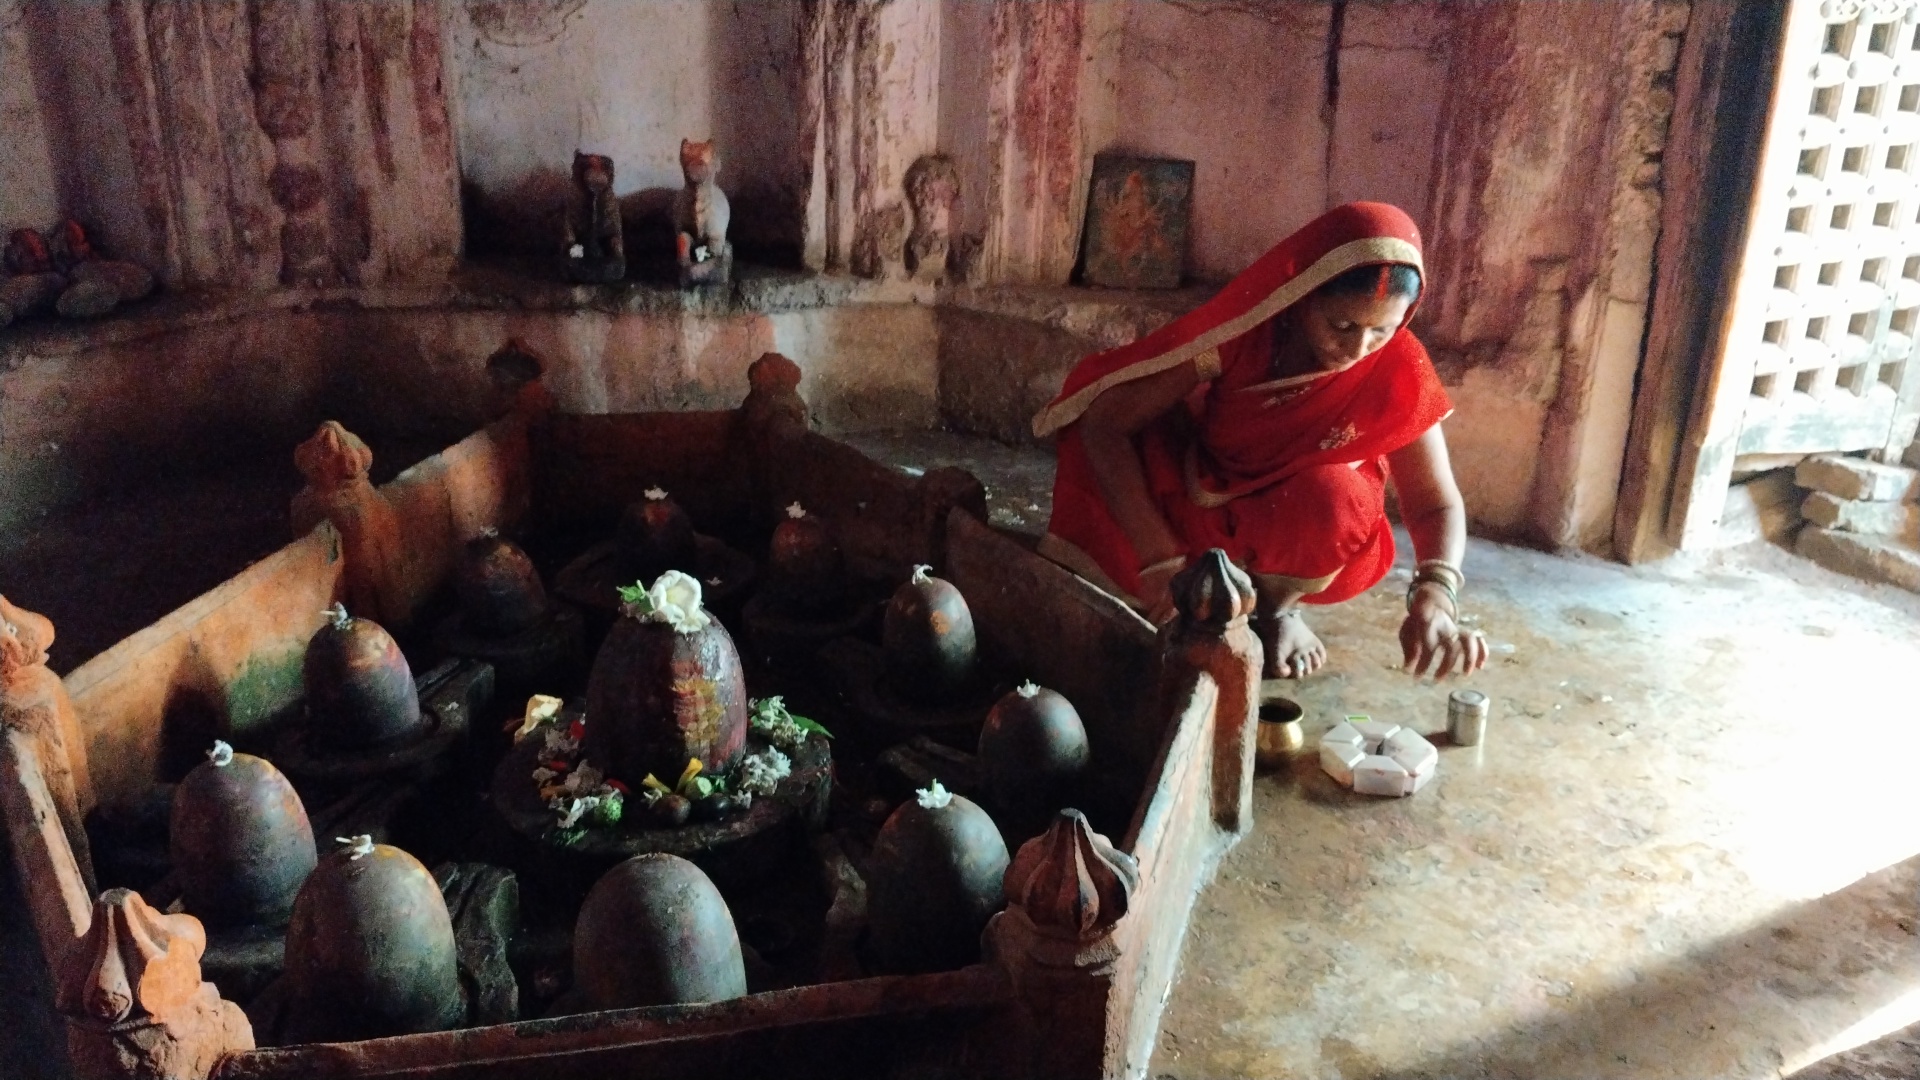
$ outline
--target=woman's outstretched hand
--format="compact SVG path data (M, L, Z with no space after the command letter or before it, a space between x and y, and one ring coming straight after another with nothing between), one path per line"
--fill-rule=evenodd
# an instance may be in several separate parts
M1172 559L1141 571L1139 578L1139 599L1146 610L1149 621L1157 628L1177 617L1178 611L1171 593L1171 581L1183 568L1182 560Z
M1422 677L1430 674L1436 679L1444 679L1457 670L1462 675L1470 674L1484 667L1488 654L1485 637L1476 631L1465 631L1457 625L1452 611L1432 588L1415 590L1408 614L1401 627L1400 637L1403 648L1403 671Z

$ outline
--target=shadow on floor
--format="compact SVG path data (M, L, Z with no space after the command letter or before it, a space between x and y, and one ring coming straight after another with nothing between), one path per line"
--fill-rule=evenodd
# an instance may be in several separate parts
M1773 999L1773 1016L1794 1012L1794 1002L1841 998L1862 1019L1920 987L1920 930L1913 901L1920 883L1919 855L1826 896L1792 907L1764 924L1677 959L1627 985L1520 1029L1440 1051L1417 1069L1396 1071L1342 1070L1342 1076L1364 1075L1384 1080L1544 1080L1609 1074L1697 1079L1798 1068L1803 1062L1713 1037L1715 1030L1754 1023L1746 1004L1756 995ZM1778 1044L1816 1048L1839 1031L1778 1032ZM1352 1047L1323 1046L1323 1059L1333 1062L1352 1055ZM1809 1080L1871 1075L1814 1072L1800 1074ZM1762 1053L1774 1060L1751 1060Z

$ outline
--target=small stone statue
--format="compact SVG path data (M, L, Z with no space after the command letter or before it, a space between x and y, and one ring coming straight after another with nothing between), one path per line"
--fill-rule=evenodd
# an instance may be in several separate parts
M564 222L567 274L572 281L592 283L616 281L624 278L626 270L621 212L614 190L614 166L611 157L575 152L572 173L573 180Z
M412 615L407 555L398 514L386 495L373 486L368 475L373 455L365 443L337 422L327 421L295 451L295 465L308 482L292 501L292 519L295 537L303 536L323 520L330 521L340 535L344 558L343 597L350 609L389 627L405 627Z
M730 221L730 207L727 197L714 180L720 164L714 142L682 140L680 158L686 185L674 198L673 219L676 235L680 285L725 284L731 279L732 250L727 238Z
M905 262L909 274L914 280L935 283L944 280L948 272L953 220L959 197L959 176L953 161L944 155L935 154L921 157L909 169L905 178L907 197L913 213L913 225L906 244Z
M4 254L4 266L14 276L0 282L0 325L51 308L66 318L94 318L108 313L121 304L144 298L154 290L154 275L136 263L100 257L79 222L70 218L63 221L50 243L34 229L17 229L9 237Z

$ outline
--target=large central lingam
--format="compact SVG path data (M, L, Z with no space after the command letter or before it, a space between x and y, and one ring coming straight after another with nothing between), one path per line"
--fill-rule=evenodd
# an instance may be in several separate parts
M607 775L637 787L648 775L668 779L680 776L695 759L707 773L721 774L731 767L746 745L747 705L740 659L729 632L702 607L701 582L679 571L663 572L649 588L629 587L622 590L622 612L594 661L588 684L583 756Z

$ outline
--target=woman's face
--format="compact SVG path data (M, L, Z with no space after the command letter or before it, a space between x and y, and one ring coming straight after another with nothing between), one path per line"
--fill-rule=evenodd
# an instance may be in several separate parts
M1320 370L1335 372L1351 367L1386 344L1404 321L1413 298L1405 296L1378 297L1365 293L1328 295L1316 294L1301 306L1300 328L1307 343L1314 362Z

